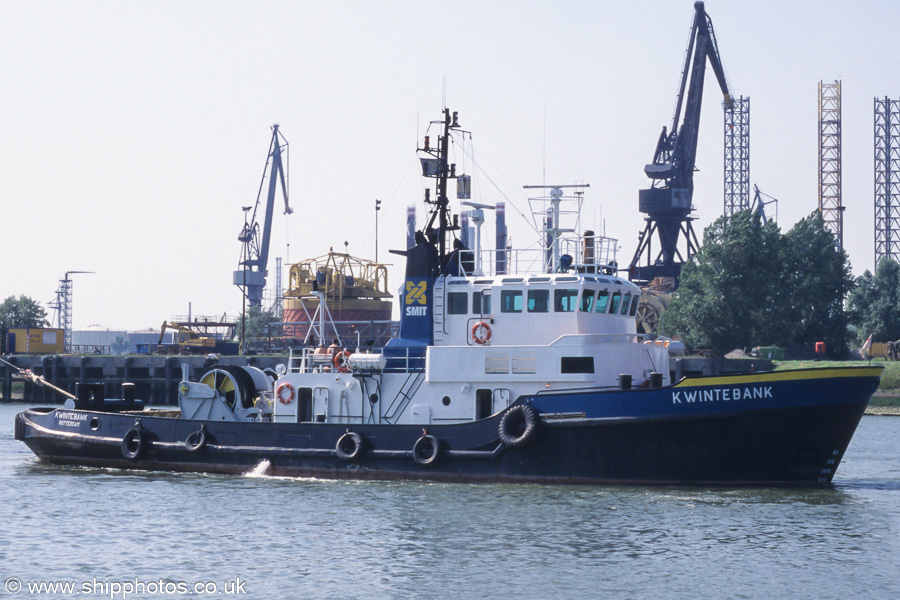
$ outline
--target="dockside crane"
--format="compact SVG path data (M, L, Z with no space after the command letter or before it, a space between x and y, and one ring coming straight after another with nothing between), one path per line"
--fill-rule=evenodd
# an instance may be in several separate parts
M691 224L693 183L705 69L708 61L714 72L724 97L725 108L730 108L733 103L723 69L711 20L705 10L703 2L695 2L693 24L684 63L673 123L669 131L664 127L658 140L652 163L645 166L644 172L652 181L650 188L639 191L639 210L647 215L645 227L639 238L638 246L629 268L629 278L639 284L646 284L658 277L678 279L682 265L696 252L699 245ZM658 236L658 250L654 256L651 241ZM683 252L678 247L684 237ZM681 122L682 108L685 116Z
M251 306L261 307L263 291L266 284L267 266L275 197L279 182L285 206L284 214L289 215L294 211L289 207L287 167L288 143L279 130L279 125L275 123L272 127L272 135L268 155L255 205L243 208L245 215L244 224L238 238L242 245L239 270L233 272L233 283L241 288L247 300ZM268 176L268 184L264 220L262 228L257 220L262 201L262 194Z

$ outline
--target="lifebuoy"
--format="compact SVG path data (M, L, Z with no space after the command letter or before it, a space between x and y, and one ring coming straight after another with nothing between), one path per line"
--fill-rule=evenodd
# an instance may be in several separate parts
M350 352L345 350L340 352L336 353L333 359L333 364L337 371L343 373L350 372L349 363Z
M538 433L540 419L536 411L531 406L519 404L512 407L502 417L499 424L499 439L506 448L523 448L532 442Z
M193 432L188 435L184 443L186 449L192 452L200 451L206 446L207 440L206 428L205 424L201 424L200 429Z
M425 466L431 465L437 462L440 455L440 441L434 436L423 432L423 434L415 443L413 449L413 458L416 463Z
M336 444L335 449L336 455L343 460L348 461L356 460L361 457L363 448L363 441L361 436L354 432L348 431L339 438Z
M485 344L489 342L492 334L490 326L485 321L479 321L472 326L471 333L474 342L481 345Z
M137 420L132 428L124 436L120 446L122 455L129 460L135 460L139 459L145 447L146 441L141 427L140 420Z
M276 397L278 398L279 402L286 405L291 403L295 397L295 389L290 383L284 382L279 385L276 391Z

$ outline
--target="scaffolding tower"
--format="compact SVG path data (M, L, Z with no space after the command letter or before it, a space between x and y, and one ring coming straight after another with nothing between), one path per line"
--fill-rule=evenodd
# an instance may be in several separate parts
M272 312L275 318L279 320L283 318L283 297L282 274L282 258L277 256L276 261L275 295Z
M900 100L874 98L874 131L875 233L875 268L883 257L900 260Z
M749 114L750 106L750 97L741 96L733 100L732 104L723 103L724 115L724 215L729 219L736 213L750 208L750 118Z
M276 318L280 319L283 314L283 308L282 257L276 257L275 277L275 281L274 285L267 284L262 290L261 310L271 313Z
M839 79L832 83L819 82L819 134L818 138L819 154L819 210L825 222L826 228L835 235L837 248L843 249L843 209L841 194L841 83Z

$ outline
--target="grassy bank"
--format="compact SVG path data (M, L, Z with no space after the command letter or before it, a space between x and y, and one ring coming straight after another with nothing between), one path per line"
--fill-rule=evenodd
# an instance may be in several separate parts
M854 361L775 361L775 369L780 370L804 368L820 368L850 366L881 366L885 367L879 388L871 402L872 405L881 406L900 406L900 361L888 361L880 358L867 361L862 360Z

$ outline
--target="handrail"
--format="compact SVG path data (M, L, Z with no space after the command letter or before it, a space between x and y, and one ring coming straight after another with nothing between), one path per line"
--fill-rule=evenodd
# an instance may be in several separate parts
M617 240L600 236L593 236L588 238L565 236L558 240L560 253L570 255L573 260L571 269L577 272L604 273L613 276L618 270L616 255ZM481 251L481 276L532 274L546 272L547 252L546 248L502 249L483 249ZM478 263L474 258L474 250L468 250L451 255L451 265L458 274L473 275ZM507 266L502 272L498 272L497 267L498 262Z
M289 357L288 372L293 373L309 373L330 371L333 366L332 362L336 353L345 351L369 354L385 354L385 347L379 347L368 348L362 352L359 348L345 347L332 347L322 348L303 347L297 351L291 349ZM399 348L393 348L390 354L386 355L387 363L384 371L390 373L420 373L424 372L425 359L424 352L411 352L411 348Z

